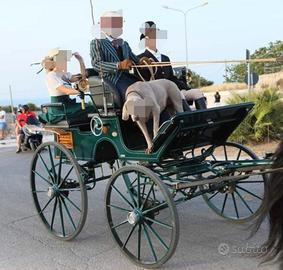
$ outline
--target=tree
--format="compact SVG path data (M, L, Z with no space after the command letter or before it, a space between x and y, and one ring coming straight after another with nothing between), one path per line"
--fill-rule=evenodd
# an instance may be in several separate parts
M33 103L27 103L27 104L29 107L31 111L39 111L42 110Z
M251 59L264 58L275 58L282 57L283 55L283 41L277 41L273 42L270 42L267 47L262 47L258 49L251 55ZM247 68L246 64L238 64L236 65L229 65L226 70L227 76L224 76L226 82L244 82L244 81L246 74ZM251 69L255 72L260 75L266 73L267 69L270 72L274 72L278 71L283 68L283 67L282 63L279 63L274 62L270 63L252 63L251 65Z
M191 77L192 80L191 80L190 84L192 88L198 88L206 86L209 86L213 84L215 82L211 81L210 81L206 79L200 75L193 71L188 71L188 77Z

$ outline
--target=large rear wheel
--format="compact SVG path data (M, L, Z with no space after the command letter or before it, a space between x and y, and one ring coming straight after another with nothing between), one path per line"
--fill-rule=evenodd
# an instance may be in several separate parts
M220 216L226 219L237 222L244 222L252 219L259 214L261 209L265 185L265 176L250 176L248 172L240 172L232 171L224 176L246 175L245 179L233 182L227 182L220 188L212 192L203 195L204 200L213 211ZM215 148L214 152L207 159L217 163L220 162L226 163L226 162L258 159L255 153L243 145L231 142L226 142L226 143ZM205 177L211 178L211 176L206 173ZM208 187L200 187L203 190Z

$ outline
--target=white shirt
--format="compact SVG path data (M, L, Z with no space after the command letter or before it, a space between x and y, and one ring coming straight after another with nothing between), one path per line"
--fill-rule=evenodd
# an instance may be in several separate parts
M1 110L0 113L0 123L5 123L6 121L6 112L3 110Z
M68 72L54 71L50 71L49 73L48 71L46 78L46 82L48 90L50 96L59 96L66 95L65 93L61 92L57 89L58 87L63 85L66 87L72 88L70 80L72 75Z
M146 47L147 50L152 54L153 54L156 59L157 59L160 63L162 59L161 58L161 54L158 50L156 51L149 49L151 48Z

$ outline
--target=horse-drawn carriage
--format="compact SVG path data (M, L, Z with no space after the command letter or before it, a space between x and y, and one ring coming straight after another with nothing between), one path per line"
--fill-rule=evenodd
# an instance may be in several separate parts
M215 213L228 220L239 222L251 219L260 211L265 183L264 174L269 171L270 161L259 159L251 150L237 143L227 142L229 136L243 120L252 108L253 103L247 103L189 112L180 113L163 123L154 139L151 153L145 153L146 143L139 129L133 123L121 120L121 103L110 85L94 76L89 78L90 88L89 96L93 103L93 112L88 114L86 120L72 122L68 118L54 125L46 124L45 129L53 132L55 140L40 145L34 155L31 167L31 186L33 198L38 214L50 233L63 240L71 240L80 233L86 221L88 205L88 192L94 188L97 182L104 180L108 181L105 194L106 217L111 234L123 253L136 264L148 268L159 267L173 255L179 239L179 225L177 205L198 196L202 196L207 204ZM64 113L64 103L44 104L45 107L60 107Z

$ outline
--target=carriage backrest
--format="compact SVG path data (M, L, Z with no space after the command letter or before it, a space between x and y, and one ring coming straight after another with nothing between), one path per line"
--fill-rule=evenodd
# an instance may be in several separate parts
M166 148L165 152L181 149L183 150L187 150L208 145L219 145L225 142L231 134L243 120L247 115L254 105L253 103L245 103L241 104L225 106L203 110L199 110L191 112L186 112L178 114L161 126L153 142L153 151L158 150L161 146L165 146Z
M88 78L89 82L89 85L90 93L95 104L97 109L103 109L104 107L104 103L103 99L104 95L105 95L107 107L109 109L115 109L120 110L122 107L122 103L117 91L112 83L106 79L105 78L103 84L101 78L97 76L92 76Z

